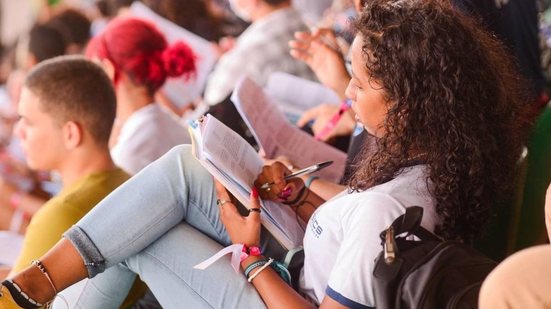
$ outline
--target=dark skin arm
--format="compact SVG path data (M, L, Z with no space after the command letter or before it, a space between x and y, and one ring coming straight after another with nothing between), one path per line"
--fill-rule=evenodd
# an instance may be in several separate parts
M280 277L275 271L268 267L261 272L254 279L252 283L268 308L315 308L313 304L299 294ZM260 212L251 212L246 218L240 215L235 205L231 203L223 203L220 210L220 219L225 226L233 244L244 244L250 247L260 245ZM290 172L282 163L275 163L265 168L255 183L275 182L270 191L262 193L263 195L280 201L282 191L291 186L293 193L286 199L291 200L296 198L303 185L302 179L294 179L288 183L282 178ZM322 302L320 308L346 308L326 295ZM221 183L216 182L217 197L222 200L231 200L230 195ZM253 187L250 201L249 208L261 208L257 189ZM252 263L266 257L260 256L250 256L241 262L243 270ZM316 208L324 201L316 195L310 192L306 197ZM299 215L304 219L309 218L314 210L302 212L299 206Z

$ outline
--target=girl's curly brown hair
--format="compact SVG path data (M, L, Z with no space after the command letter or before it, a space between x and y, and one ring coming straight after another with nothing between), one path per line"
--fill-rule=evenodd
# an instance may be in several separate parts
M413 154L421 154L428 167L427 183L436 203L436 210L442 220L435 232L444 238L469 240L477 234L488 216L490 207L503 195L514 174L516 164L522 149L521 112L528 107L521 91L523 83L503 46L486 32L478 23L452 8L447 1L431 0L369 0L355 24L363 44L363 53L368 74L383 85L389 110L383 125L385 134L377 140L377 148L373 153L364 148L363 157L349 183L351 190L363 190L392 178L399 174Z

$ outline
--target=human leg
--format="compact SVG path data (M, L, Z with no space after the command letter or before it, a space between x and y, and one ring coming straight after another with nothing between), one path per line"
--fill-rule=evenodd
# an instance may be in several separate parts
M255 289L245 278L241 273L236 273L229 263L229 256L203 270L192 269L194 266L219 251L223 247L216 242L186 223L182 223L172 229L151 245L138 254L130 258L126 262L129 268L139 274L142 279L146 282L164 308L182 308L183 303L187 308L261 308L266 307Z
M143 170L101 202L73 228L66 233L65 238L41 259L58 291L86 277L93 277L107 267L115 265L130 256L139 252L185 218L204 233L224 244L230 243L224 228L219 221L212 178L198 163L192 155L190 146L181 146L175 148L160 159ZM16 276L13 280L21 286L26 293L40 302L51 299L54 294L52 289L46 288L50 284L35 267L29 267L23 273Z
M486 279L483 284L480 292L479 305L480 309L490 308L494 309L507 308L530 308L534 309L551 307L551 285L549 279L551 276L551 245L544 245L527 249L519 252L506 259L494 269Z
M230 242L223 225L220 221L212 177L197 161L193 156L189 145L183 145L174 148L161 158L147 167L104 199L86 216L65 234L82 256L91 278L108 267L118 263L142 250L174 226L183 220L187 222L203 233L223 244ZM99 226L111 228L107 229L98 228Z
M163 308L181 308L183 303L187 308L263 308L264 304L253 286L249 284L241 273L236 273L230 265L228 257L212 265L205 270L192 269L194 265L198 264L219 251L223 246L213 240L186 223L182 222L173 228L139 253L127 259L124 263L110 268L105 272L89 280L79 300L77 308L118 308L125 296L124 289L128 290L133 278L125 277L129 270L138 274L142 280L146 282Z

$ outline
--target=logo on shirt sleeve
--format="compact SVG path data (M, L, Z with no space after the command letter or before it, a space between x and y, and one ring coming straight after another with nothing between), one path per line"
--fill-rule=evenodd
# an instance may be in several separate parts
M318 222L316 214L314 214L311 219L310 222L311 222L310 226L311 230L318 239L321 235L323 231L323 229Z

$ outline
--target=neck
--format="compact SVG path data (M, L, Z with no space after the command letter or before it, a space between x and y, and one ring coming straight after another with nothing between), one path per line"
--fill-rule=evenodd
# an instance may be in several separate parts
M258 6L251 15L251 20L254 22L279 10L282 9L290 7L290 2L284 2L280 4L276 5L270 5L262 1L261 0Z
M118 121L122 124L134 113L140 109L154 102L154 98L148 92L146 88L133 85L130 84L121 80L121 83L117 87L116 91L117 99L117 117Z
M76 150L65 159L62 164L57 170L59 172L64 188L72 184L81 178L94 173L109 171L116 169L114 162L112 160L107 146L101 147L89 147Z

